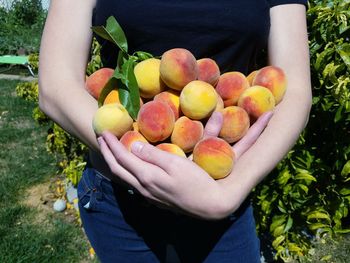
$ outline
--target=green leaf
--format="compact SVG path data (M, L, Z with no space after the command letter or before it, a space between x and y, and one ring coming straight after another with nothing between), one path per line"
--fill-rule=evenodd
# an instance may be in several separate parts
M342 116L343 105L339 105L341 106L338 108L334 118L334 121L335 123L341 120Z
M329 225L327 225L323 223L313 223L309 225L309 229L315 231L315 230L329 228Z
M301 184L297 184L297 186L305 192L305 194L307 194L309 189L306 185Z
M128 46L126 37L124 32L119 24L116 19L112 16L110 16L107 20L106 26L93 26L92 28L93 32L94 32L101 37L117 45L123 52L127 53L128 51Z
M300 173L296 175L295 178L297 180L305 180L307 182L315 181L315 182L317 181L315 177L308 173Z
M272 243L273 248L277 248L285 239L285 236L281 235L281 236L276 237Z
M345 64L348 68L350 71L350 44L346 43L343 44L336 48L338 54L339 54Z
M285 207L282 201L280 199L278 202L278 206L277 206L279 210L283 213L286 213L287 212Z
M134 74L134 70L135 62L131 57L122 65L122 73L123 77L119 83L118 81L118 86L119 98L122 104L127 110L132 118L136 121L140 106L140 100L139 89L136 78Z
M277 216L273 217L272 222L272 224L270 226L270 231L272 232L279 226L284 225L284 224L286 220L287 216L283 215L284 216Z
M341 234L345 234L350 233L350 229L338 229L340 230L335 230L335 232Z
M153 55L147 52L142 51L138 51L134 53L133 56L136 56L138 61L142 61L147 59L155 57Z
M302 255L302 250L297 244L293 243L288 243L288 247L289 251L295 252L299 255Z
M277 178L277 182L281 185L285 185L291 177L291 175L288 170L289 169L285 169L284 171L279 174Z
M285 226L283 225L276 227L273 232L273 236L276 237L282 235L284 231Z
M348 176L350 173L350 161L349 159L343 167L341 173L342 176Z
M328 221L329 222L331 222L331 219L328 214L322 212L316 211L312 212L307 215L307 220L314 219L324 219Z
M350 195L350 189L348 188L342 188L339 193L344 196L346 196Z
M293 224L293 218L292 220L291 216L289 216L287 222L283 231L285 233L289 231Z

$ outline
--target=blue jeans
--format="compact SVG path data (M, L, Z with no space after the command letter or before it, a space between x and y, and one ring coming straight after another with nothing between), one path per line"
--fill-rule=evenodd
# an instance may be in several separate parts
M92 168L86 168L78 187L79 208L82 221L86 234L99 259L103 262L132 263L143 263L166 262L167 245L171 245L175 250L181 263L195 263L199 262L214 263L238 262L243 263L260 263L260 255L259 240L256 233L252 209L248 202L244 203L241 208L229 217L218 221L207 221L173 213L150 204L139 194L132 194L124 187L111 181Z

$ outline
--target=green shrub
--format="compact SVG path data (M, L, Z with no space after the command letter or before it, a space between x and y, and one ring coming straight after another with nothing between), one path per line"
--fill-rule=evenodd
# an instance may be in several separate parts
M8 10L0 7L0 55L7 54L17 54L18 50L21 49L27 54L31 53L38 52L43 28L46 15L46 11L42 9L40 0L26 0L20 1L18 0L13 2L12 7Z
M28 25L35 24L38 20L43 12L42 6L41 4L41 0L18 0L14 1L11 7L10 12L11 13L16 24L23 25Z
M254 198L255 209L259 232L269 232L273 239L273 246L276 251L276 256L286 260L303 258L310 246L310 236L332 235L339 233L349 232L349 226L344 223L350 206L350 163L349 159L350 147L350 136L349 131L350 123L350 46L349 42L350 28L348 22L350 18L350 1L332 1L309 1L308 18L312 82L313 90L313 105L308 125L293 149L264 182L256 188Z

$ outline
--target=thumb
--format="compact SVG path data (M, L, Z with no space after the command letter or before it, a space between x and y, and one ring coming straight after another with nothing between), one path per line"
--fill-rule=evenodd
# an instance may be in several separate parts
M219 134L223 124L223 114L220 112L217 111L212 114L207 123L204 130L204 135L203 137L204 139L208 137L217 137Z
M272 111L264 113L261 117L258 118L258 119L249 129L245 136L242 138L232 147L235 153L237 159L253 145L259 137L265 128L268 124L269 121L273 115Z

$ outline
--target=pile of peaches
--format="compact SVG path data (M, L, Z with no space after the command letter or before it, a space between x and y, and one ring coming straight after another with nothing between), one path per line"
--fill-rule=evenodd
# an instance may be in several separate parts
M98 135L107 130L114 134L129 151L133 142L140 141L153 144L160 149L184 157L193 154L193 161L203 168L215 179L221 179L228 175L233 168L235 156L231 146L244 136L252 123L265 112L270 111L282 100L286 90L286 76L282 69L275 66L268 66L252 72L247 76L237 71L222 73L214 59L204 58L197 60L191 52L182 48L175 48L165 52L160 58L149 58L138 63L133 70L139 87L141 107L135 122L119 101L118 91L117 87L107 95L102 106L96 112L92 123L94 131ZM103 87L113 74L114 70L109 68L101 68L88 77L86 81L86 88L97 100ZM204 127L211 114L216 111L222 112L223 118L223 125L220 132L219 137L203 138Z

